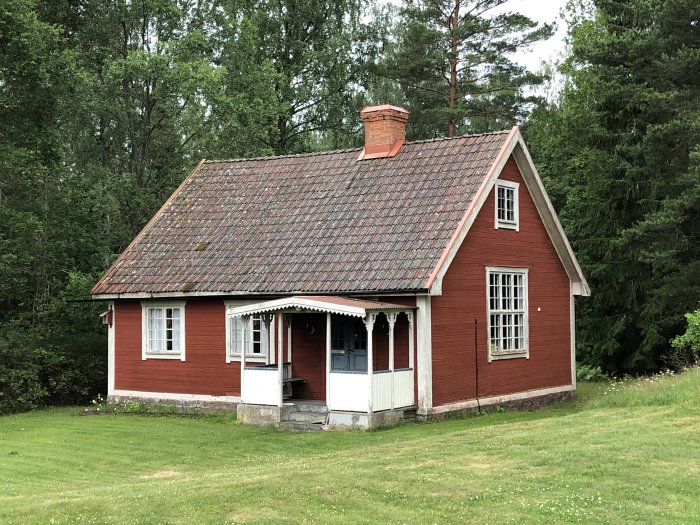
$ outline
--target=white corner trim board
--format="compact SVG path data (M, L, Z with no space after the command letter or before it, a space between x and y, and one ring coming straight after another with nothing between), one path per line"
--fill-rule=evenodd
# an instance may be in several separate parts
M111 324L107 327L108 333L108 392L113 391L115 386L115 338L116 316L115 305L113 301L108 303L108 308L112 313Z
M429 413L432 408L432 339L431 328L432 324L431 311L431 297L428 295L416 296L416 304L418 308L416 314L417 346L417 369L418 391L418 413L423 415Z

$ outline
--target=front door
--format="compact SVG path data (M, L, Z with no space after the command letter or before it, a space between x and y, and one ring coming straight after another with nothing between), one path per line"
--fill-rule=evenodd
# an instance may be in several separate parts
M367 333L366 328L362 319L355 317L334 315L332 319L331 342L332 340L331 355L331 369L334 371L350 371L367 372Z

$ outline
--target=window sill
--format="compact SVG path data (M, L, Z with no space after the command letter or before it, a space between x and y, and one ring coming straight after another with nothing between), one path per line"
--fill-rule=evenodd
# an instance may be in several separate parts
M496 225L496 229L508 229L512 230L519 231L519 226L517 223L499 222Z
M267 363L267 356L253 355L246 354L245 358L246 362L254 362ZM227 358L227 363L234 362L241 362L241 355L237 355L231 356L230 354Z
M492 361L510 359L515 359L522 358L529 359L529 354L527 350L521 350L523 351L505 352L491 352L489 357L491 362Z
M155 359L165 359L185 361L185 357L183 353L167 353L145 352L142 356L142 360Z

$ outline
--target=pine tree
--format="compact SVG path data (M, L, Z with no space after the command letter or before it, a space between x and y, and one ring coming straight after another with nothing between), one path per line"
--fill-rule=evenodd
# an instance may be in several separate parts
M682 330L684 313L696 309L700 295L700 76L700 5L694 0L628 0L623 2L602 0L595 2L594 19L581 22L572 31L572 53L566 68L571 80L558 105L536 115L528 130L530 142L562 213L563 221L593 289L592 297L581 304L579 347L585 359L613 371L645 371L661 367L671 338Z
M525 88L541 83L542 77L527 71L512 60L512 54L551 35L551 25L540 26L522 14L495 11L508 0L408 0L403 7L396 31L395 42L389 42L389 53L379 69L380 75L396 81L400 86L412 115L409 131L413 137L424 138L439 135L453 136L459 133L484 131L508 127L525 115L530 104L536 98L525 94Z

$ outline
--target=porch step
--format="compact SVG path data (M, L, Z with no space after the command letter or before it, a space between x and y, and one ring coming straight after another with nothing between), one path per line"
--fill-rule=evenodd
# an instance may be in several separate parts
M284 421L297 422L315 423L320 424L325 422L326 418L326 413L314 412L298 411L288 413L284 418Z
M294 405L294 411L297 412L324 414L324 415L328 413L327 405L323 402L311 401L294 401L289 404Z
M281 421L278 426L281 429L302 432L315 432L323 430L322 423L307 422L301 421Z

